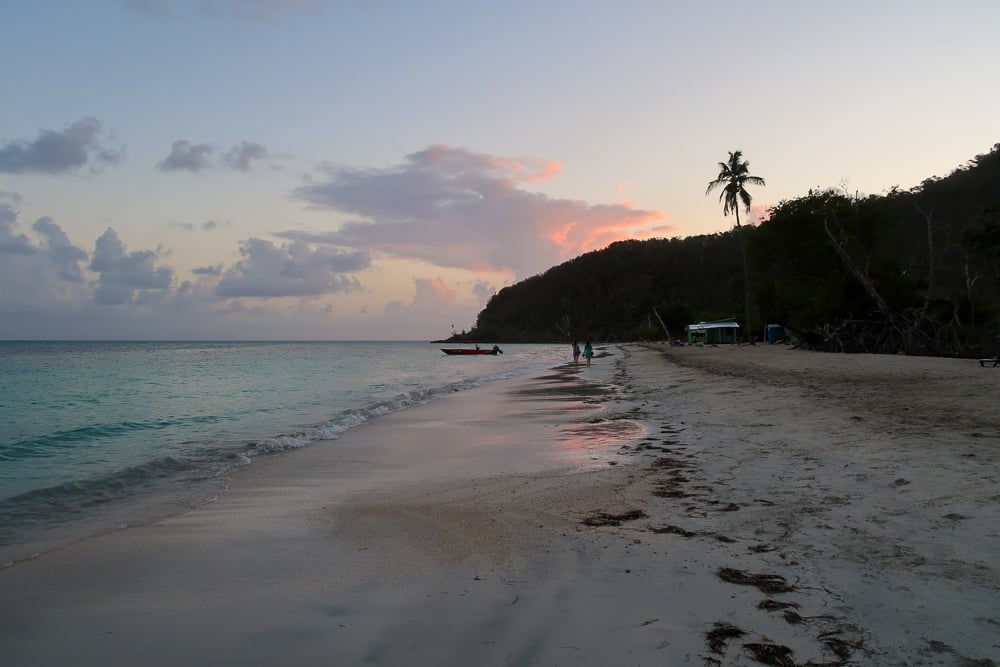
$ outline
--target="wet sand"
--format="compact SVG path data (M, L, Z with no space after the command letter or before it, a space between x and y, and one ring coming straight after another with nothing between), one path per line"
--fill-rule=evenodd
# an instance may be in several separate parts
M0 570L0 656L10 665L350 665L750 665L754 664L987 665L1000 661L1000 423L996 408L1000 373L966 360L812 354L781 347L660 348L630 345L599 351L592 368L567 366L527 378L498 382L372 421L337 440L255 463L235 476L230 490L212 504L168 519L94 538Z

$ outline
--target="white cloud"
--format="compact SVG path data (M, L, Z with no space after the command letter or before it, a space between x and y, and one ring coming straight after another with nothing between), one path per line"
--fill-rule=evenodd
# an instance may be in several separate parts
M267 149L260 144L243 140L239 145L234 146L222 156L223 161L232 168L242 171L250 171L252 162L268 158L269 157Z
M523 185L553 178L560 172L561 164L541 159L518 160L481 154L440 145L407 156L401 164L383 169L367 169L327 166L322 180L299 187L293 195L317 208L333 210L356 217L335 231L323 233L288 231L278 234L284 238L367 249L398 258L420 260L436 266L459 268L477 272L511 272L522 279L584 252L606 246L665 216L661 212L636 209L624 204L594 205L578 200L556 199L523 189Z
M0 336L151 338L232 337L437 338L448 334L453 324L465 329L496 288L488 279L530 276L576 254L627 236L629 230L645 228L663 215L622 205L594 205L575 200L555 199L526 189L530 184L557 176L561 165L544 159L515 160L435 145L385 169L327 168L323 179L298 189L295 196L318 207L352 215L353 221L330 231L286 231L275 234L279 241L253 237L240 242L238 260L224 260L231 248L219 248L220 261L205 262L191 269L191 280L179 282L165 259L172 256L169 248L129 251L116 229L109 228L95 241L92 254L76 246L51 218L39 218L30 229L18 228L17 195L0 192ZM439 277L413 277L413 296L388 303L317 298L364 292L358 274L373 267L373 257L474 272L465 278L448 271L450 283ZM159 168L197 171L210 167L211 146L179 141ZM220 164L251 168L256 160L269 157L264 147L245 141L220 158ZM208 230L240 223L209 221L203 224L167 223L171 227Z
M94 296L97 302L104 305L120 305L131 301L137 290L165 290L170 287L173 277L173 270L165 266L156 266L157 254L151 251L140 251L128 252L116 232L110 228L97 239L89 269L98 275Z
M494 295L497 291L496 286L489 282L481 280L477 280L473 286L473 292L484 305L488 299Z
M359 322L368 331L384 331L386 338L398 337L400 332L406 332L406 337L416 339L439 339L450 335L453 324L460 330L472 324L480 308L476 305L461 302L455 289L439 276L434 278L414 278L415 293L409 304L398 300L392 301L385 305L380 314L367 317Z
M169 155L156 165L157 169L164 171L184 171L199 172L203 170L213 169L215 165L210 158L214 152L214 148L208 144L193 144L189 141L181 139L174 142ZM252 170L253 164L271 157L266 147L261 144L244 140L239 144L235 145L220 156L222 165L240 171L248 172Z
M196 172L213 167L209 159L213 149L207 144L192 145L188 140L178 140L173 143L171 153L164 160L157 164L157 168L164 171L186 170Z
M370 256L364 251L345 251L323 246L315 248L306 243L297 241L279 246L267 240L253 238L241 243L240 252L243 258L225 272L216 289L216 295L223 297L264 297L313 296L360 289L359 280L346 274L366 269L370 264Z
M66 282L77 283L83 283L84 279L80 264L88 258L86 251L73 245L64 231L48 217L38 218L32 226L33 230L43 237L44 244L48 251L48 257L59 279Z
M9 202L0 202L0 255L33 255L37 250L31 240L26 234L15 232L18 215L17 211Z
M37 138L31 141L25 140L12 141L0 147L0 173L24 173L33 172L55 174L70 172L89 165L95 171L102 166L119 164L125 154L112 137L105 135L100 121L88 117L77 121L61 132L50 130L40 130Z
M19 230L18 211L6 202L0 202L0 321L6 326L0 329L0 337L18 337L6 332L6 328L20 325L32 316L46 316L53 311L72 310L89 298L89 292L83 282L81 265L88 257L87 251L73 245L60 227L48 218L40 218L32 226L36 239Z

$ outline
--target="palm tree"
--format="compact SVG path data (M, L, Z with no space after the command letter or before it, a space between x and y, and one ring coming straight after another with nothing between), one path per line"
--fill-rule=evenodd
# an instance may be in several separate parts
M749 333L750 321L750 295L749 272L744 234L740 223L739 210L741 203L749 216L752 198L745 188L746 185L755 185L766 186L763 178L749 174L749 162L742 159L742 151L730 151L728 161L718 163L719 173L716 179L709 182L706 195L714 189L721 187L720 200L724 205L723 210L724 216L733 211L736 216L736 225L742 256L744 279L744 314L748 340L753 343L753 336Z

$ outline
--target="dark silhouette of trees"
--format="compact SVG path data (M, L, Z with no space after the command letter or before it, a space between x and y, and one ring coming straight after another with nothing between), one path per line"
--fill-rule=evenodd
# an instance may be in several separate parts
M739 240L743 264L744 290L744 326L751 343L754 338L750 335L751 321L751 293L749 264L747 259L746 242L740 222L739 211L741 203L749 216L752 197L746 189L747 185L765 185L764 179L749 174L749 162L743 159L741 150L730 151L728 161L718 163L719 173L715 180L709 182L705 195L709 194L713 189L721 188L720 199L723 204L724 217L734 211L736 218L736 229Z
M487 304L466 340L568 342L573 339L606 341L664 338L664 327L675 337L683 337L686 324L732 317L742 306L747 316L745 269L755 272L751 300L762 321L781 324L800 343L820 350L964 356L983 356L1000 353L1000 147L998 143L990 153L978 156L946 177L925 180L918 188L868 196L827 189L778 203L759 226L740 225L724 233L683 238L617 242L600 251L588 253L499 291ZM737 206L745 202L737 192Z
M1000 340L1000 222L994 212L1000 207L1000 143L989 154L977 157L945 178L928 179L911 191L892 190L881 196L857 196L831 190L817 191L772 207L767 222L753 231L752 258L761 287L756 293L758 307L768 320L783 323L812 347L829 350L964 356L998 352Z
M655 307L673 335L681 336L690 318L715 319L730 317L739 306L739 267L736 258L736 239L732 232L681 239L661 239L617 242L603 250L588 253L499 291L480 313L470 337L479 340L533 341L622 340L664 336L654 313Z

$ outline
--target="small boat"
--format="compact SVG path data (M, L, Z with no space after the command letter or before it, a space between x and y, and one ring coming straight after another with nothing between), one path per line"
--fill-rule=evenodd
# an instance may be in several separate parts
M477 343L474 348L440 348L447 355L492 355L503 354L503 352L498 345L493 345L493 347L488 349L481 349Z

